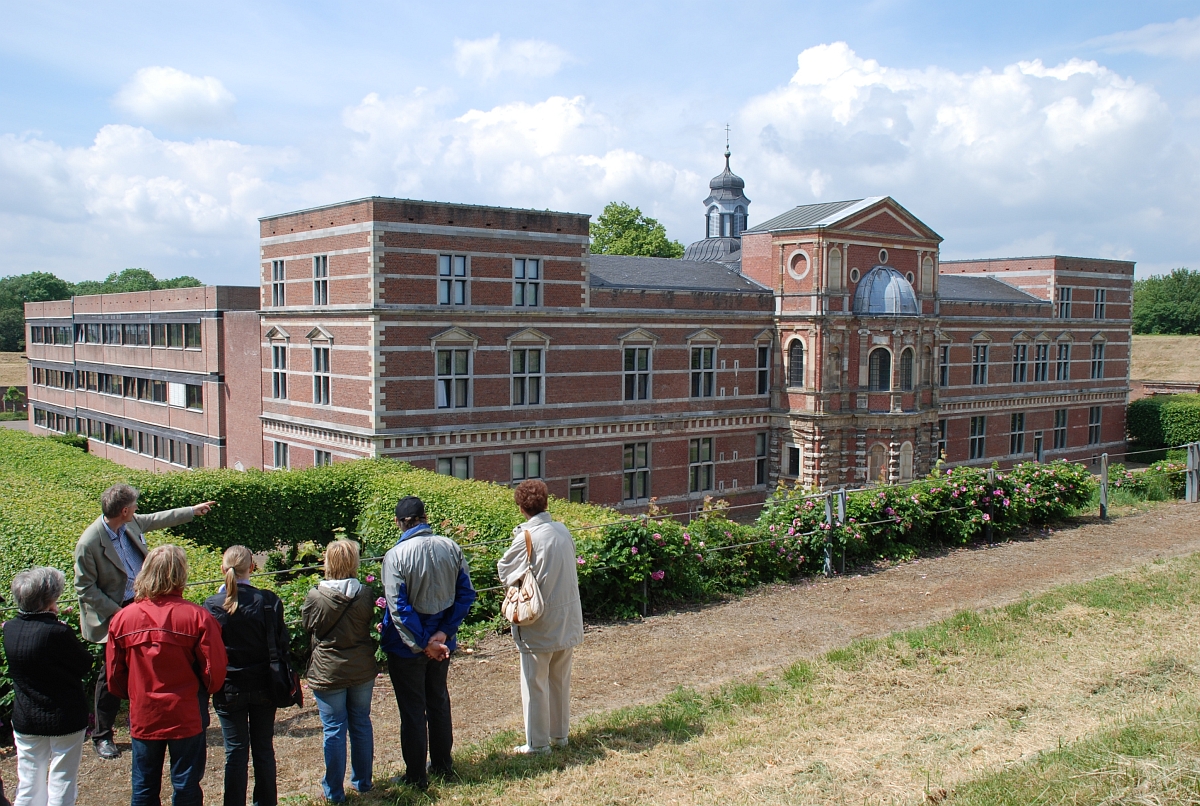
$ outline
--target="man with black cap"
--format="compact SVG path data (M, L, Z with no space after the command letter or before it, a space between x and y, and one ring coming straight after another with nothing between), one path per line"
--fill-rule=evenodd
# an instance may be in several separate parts
M406 771L401 780L422 790L428 786L428 771L448 778L452 773L452 726L447 681L450 654L456 649L455 634L476 598L462 549L451 539L436 535L427 522L425 506L419 498L407 495L396 504L395 521L402 534L398 542L385 556L381 568L387 606L384 616L381 644L387 654L388 668L401 716L401 742Z

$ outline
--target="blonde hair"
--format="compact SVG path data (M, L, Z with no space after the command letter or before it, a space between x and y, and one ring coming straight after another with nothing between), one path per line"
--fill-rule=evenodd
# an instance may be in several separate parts
M357 542L346 539L339 539L332 542L327 546L324 559L325 575L327 579L344 579L356 576L360 563L360 550Z
M146 557L141 570L134 581L135 599L140 600L149 599L168 594L181 593L187 583L188 571L186 556L182 548L174 545L163 545L151 550Z
M232 614L238 610L238 593L237 582L238 578L247 576L253 569L255 564L252 553L247 547L240 545L234 545L225 550L222 559L222 568L224 573L226 596L225 601L222 606L227 613Z

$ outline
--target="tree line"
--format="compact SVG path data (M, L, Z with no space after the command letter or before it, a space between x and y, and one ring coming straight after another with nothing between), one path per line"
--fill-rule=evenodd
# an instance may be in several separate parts
M1133 287L1133 334L1184 335L1200 335L1200 272L1178 267L1169 274L1135 281Z
M197 278L185 275L161 280L145 269L128 268L120 272L111 273L103 281L89 280L73 283L46 272L34 272L0 278L0 351L7 352L22 351L25 347L24 303L69 299L71 296L194 287L203 285Z

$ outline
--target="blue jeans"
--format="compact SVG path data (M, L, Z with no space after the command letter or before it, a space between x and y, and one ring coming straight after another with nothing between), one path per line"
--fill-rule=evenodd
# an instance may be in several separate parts
M326 799L335 802L345 802L344 782L346 763L347 731L350 741L351 785L359 792L368 792L372 787L373 757L373 734L370 711L374 679L357 686L335 690L313 691L322 723L324 738L323 744L326 773L321 782Z
M247 766L252 754L254 770L253 806L277 806L276 758L273 747L273 734L276 709L265 691L240 692L236 702L213 703L221 725L226 756L224 776L224 806L245 806L248 783Z
M153 740L132 739L132 791L131 806L161 806L160 796L162 773L165 755L169 748L171 759L170 772L173 791L172 806L203 806L203 794L200 784L205 769L206 755L206 734L202 732L194 736L183 739Z

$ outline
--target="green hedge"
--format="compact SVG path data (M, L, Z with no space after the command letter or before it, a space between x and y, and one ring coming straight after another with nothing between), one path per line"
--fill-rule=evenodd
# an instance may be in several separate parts
M1134 401L1127 407L1127 429L1136 449L1157 449L1200 441L1200 394L1181 394L1177 395L1156 395Z

